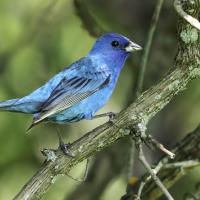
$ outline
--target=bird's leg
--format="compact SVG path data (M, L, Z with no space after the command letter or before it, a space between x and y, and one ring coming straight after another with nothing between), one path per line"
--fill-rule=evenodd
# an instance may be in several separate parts
M70 148L70 143L65 144L61 135L61 133L59 129L57 128L56 130L58 131L56 131L58 136L59 142L59 147L65 155L69 156L70 157L75 157L75 155L71 152L70 151L69 146Z
M94 116L93 119L98 118L105 117L109 117L109 121L111 121L112 123L112 121L116 115L116 113L112 112L108 112L106 113L105 113L97 115Z

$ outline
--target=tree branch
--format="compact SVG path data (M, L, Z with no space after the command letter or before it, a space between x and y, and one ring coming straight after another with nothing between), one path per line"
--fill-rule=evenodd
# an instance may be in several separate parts
M175 160L171 160L170 158L165 156L165 157L161 159L158 165L162 165L160 170L158 173L158 175L162 182L164 183L167 188L169 188L173 185L184 176L185 176L187 171L191 170L198 166L200 166L200 149L199 145L200 141L200 124L196 129L185 137L182 141L178 143L176 148L172 151L176 154ZM145 186L142 195L144 199L148 196L148 200L155 200L159 198L162 194L158 189L153 181L149 181Z
M173 151L176 155L175 159L170 159L167 155L163 157L155 167L154 169L154 173L157 174L160 179L165 186L169 188L173 185L190 171L196 167L200 166L200 145L199 147L200 139L200 124L195 130L190 133L179 142L176 147ZM138 194L140 198L144 199L153 200L159 199L162 193L156 185L156 183L154 182L147 172L137 183L135 186L129 185L127 195L123 196L122 200L131 200L135 199L136 193Z
M74 4L76 11L77 14L80 18L82 22L83 26L89 33L92 36L98 37L99 36L106 31L99 25L95 19L91 14L89 11L88 7L84 1L80 0L74 0Z
M146 69L148 59L150 51L150 50L152 43L154 34L156 29L160 14L160 12L162 8L164 1L165 0L157 0L156 6L152 17L150 27L148 32L147 39L145 44L144 51L142 55L141 62L140 66L138 79L137 82L136 97L137 97L141 94L143 90L144 76Z
M144 93L133 103L127 108L118 114L113 123L108 122L100 126L89 132L82 137L71 144L70 149L77 157L71 158L67 157L59 150L45 150L49 153L48 159L38 171L27 183L21 190L14 199L17 200L21 200L40 199L42 196L49 188L56 179L59 174L68 174L71 168L80 162L101 150L112 144L117 140L128 135L132 131L137 131L137 128L142 124L146 124L164 107L171 101L174 96L185 89L187 85L192 79L200 77L200 46L198 42L191 41L185 44L184 40L179 39L179 47L174 66L158 84L152 87ZM186 26L185 22L181 21L179 24L179 33L187 28L187 30L191 30L192 26Z
M174 199L171 195L167 189L163 184L159 178L158 179L157 173L155 173L153 169L150 166L146 160L146 159L143 152L142 143L139 148L139 159L141 162L145 167L153 180L166 197L169 200L174 200Z
M188 14L183 10L183 6L181 0L174 0L174 7L178 14L183 18L194 27L200 31L200 22L195 18ZM197 1L197 12L199 12L199 8L200 4L198 1L198 0Z

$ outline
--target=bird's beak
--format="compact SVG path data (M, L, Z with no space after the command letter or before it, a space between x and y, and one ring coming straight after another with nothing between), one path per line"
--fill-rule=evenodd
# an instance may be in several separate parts
M131 52L135 51L142 50L142 47L135 43L131 41L130 40L128 46L125 47L125 51L127 52Z

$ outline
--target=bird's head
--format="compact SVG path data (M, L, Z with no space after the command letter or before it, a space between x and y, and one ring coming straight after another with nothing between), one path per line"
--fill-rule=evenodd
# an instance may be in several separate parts
M110 56L114 58L117 57L121 57L126 58L130 53L131 52L143 49L139 45L131 41L131 40L124 36L116 33L107 33L103 35L98 39L97 40L92 49L90 53L93 54L99 54L110 57Z

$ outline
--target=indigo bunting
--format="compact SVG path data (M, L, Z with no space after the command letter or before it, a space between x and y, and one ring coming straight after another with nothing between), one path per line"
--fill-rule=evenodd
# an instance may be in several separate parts
M33 114L33 121L29 129L41 122L48 122L65 123L76 122L85 119L93 119L94 117L111 116L113 113L107 113L95 116L95 114L109 99L115 87L121 70L127 58L132 51L140 50L141 47L124 36L114 33L108 33L101 36L96 42L89 53L84 57L75 62L53 77L48 82L25 97L0 102L0 110Z

